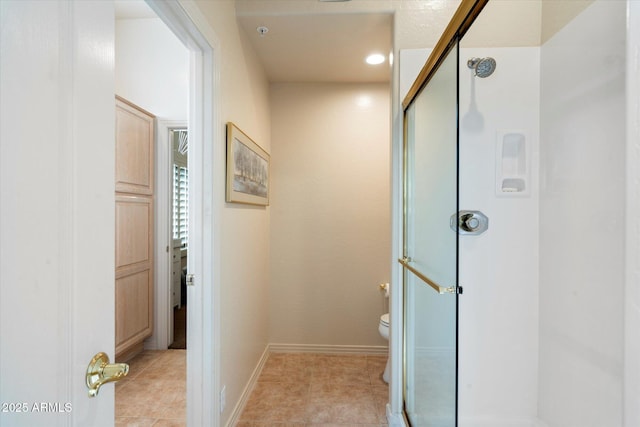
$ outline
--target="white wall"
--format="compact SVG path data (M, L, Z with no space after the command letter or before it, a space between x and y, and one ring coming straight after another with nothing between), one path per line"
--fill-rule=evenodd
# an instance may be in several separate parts
M459 414L461 426L526 426L536 415L538 312L538 201L539 48L460 48L459 82L460 116L460 144L459 161L460 209L481 210L489 219L489 229L480 236L461 235L459 239L459 281L465 292L459 297ZM526 173L526 191L522 193L496 193L496 181L500 176L504 131L525 135ZM466 63L468 58L493 56L497 63L496 71L487 78L473 77Z
M461 52L461 208L480 209L490 216L489 232L477 238L461 237L461 281L466 290L460 301L460 418L467 425L528 425L537 418L552 427L622 425L623 284L624 246L624 33L625 5L621 2L597 2L563 28L542 47L539 67L536 58L538 48L517 48L511 61L501 55L509 49L480 49ZM498 64L495 74L486 79L475 79L476 103L480 113L493 112L502 123L497 128L516 129L533 127L531 156L533 193L525 198L496 198L494 187L495 138L473 138L465 126L465 89L470 81L465 63L470 56L495 56ZM535 132L536 108L540 108L540 204L537 208L536 137ZM536 264L537 216L539 208L539 273ZM484 114L484 124L491 126L494 120ZM530 116L532 123L517 123ZM539 77L541 96L537 99Z
M542 46L540 244L540 366L539 417L551 427L606 426L622 426L622 395L624 270L625 108L625 2L596 1Z
M159 18L129 19L116 20L116 93L155 115L161 118L172 120L187 120L188 112L189 77L189 52Z
M389 281L390 227L389 136L389 85L383 84L273 84L271 88L272 146L270 339L271 343L334 346L387 346L378 333L379 316L387 311L386 301L378 285Z

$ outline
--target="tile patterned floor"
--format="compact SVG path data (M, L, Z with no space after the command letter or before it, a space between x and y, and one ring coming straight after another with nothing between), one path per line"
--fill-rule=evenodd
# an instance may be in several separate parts
M167 350L165 351L144 351L129 362L130 368L128 376L116 384L115 409L116 418L115 427L186 427L186 350Z
M269 357L236 427L324 427L337 426L378 427L387 426L385 411L388 398L388 386L381 378L386 362L386 356L356 355L335 355L296 353L273 353ZM116 384L116 427L186 427L186 386L185 382L186 350L169 350L164 351L145 351L129 362L131 371L126 378Z
M268 426L291 427L314 426L314 427L347 426L374 427L387 426L386 415L386 404L388 400L388 386L381 378L386 362L386 356L302 354L298 353L272 353L266 363L255 387L240 417L237 427L264 427Z

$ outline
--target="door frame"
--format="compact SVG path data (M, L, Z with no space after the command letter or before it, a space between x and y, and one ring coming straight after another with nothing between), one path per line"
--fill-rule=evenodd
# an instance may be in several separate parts
M189 245L188 272L194 277L193 286L186 287L189 306L187 313L187 426L219 426L219 383L220 339L219 320L219 286L220 280L219 221L222 205L215 189L223 188L219 177L225 175L214 172L214 165L224 165L224 130L219 119L220 104L219 77L220 64L218 59L219 45L218 38L194 2L189 0L168 0L164 1L144 0L190 52L189 114L188 127L190 132L188 158L190 180L189 191L190 206L189 213Z

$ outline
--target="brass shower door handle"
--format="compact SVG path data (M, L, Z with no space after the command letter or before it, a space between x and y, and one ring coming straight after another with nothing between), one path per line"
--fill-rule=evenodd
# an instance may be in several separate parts
M88 366L86 376L86 383L89 390L89 397L93 397L97 396L100 387L106 383L118 381L126 376L129 371L129 365L125 363L109 364L109 358L106 353L100 352L93 357Z

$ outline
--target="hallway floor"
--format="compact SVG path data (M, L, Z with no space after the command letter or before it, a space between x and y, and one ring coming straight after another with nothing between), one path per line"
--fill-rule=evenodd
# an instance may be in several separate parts
M297 353L272 353L267 361L241 416L237 427L255 427L278 426L284 427L321 426L387 426L386 415L386 404L388 400L388 386L381 378L386 362L386 356L354 355L336 355Z
M301 353L272 353L266 363L236 427L318 427L341 426L376 427L387 426L386 415L386 404L388 400L388 386L381 378L386 362L386 356L370 355L336 355ZM116 427L186 427L186 350L167 350L163 351L145 351L130 361L130 374L116 385Z
M186 350L146 351L146 350L129 361L130 369L129 374L122 380L116 383L115 404L115 427L186 427Z

